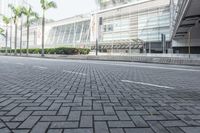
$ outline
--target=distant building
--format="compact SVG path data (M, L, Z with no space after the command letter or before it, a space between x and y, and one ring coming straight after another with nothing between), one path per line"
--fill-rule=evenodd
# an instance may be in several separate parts
M96 39L98 42L98 48L100 52L110 52L115 53L119 52L126 53L168 53L173 52L172 47L174 50L174 52L181 53L187 53L188 48L187 43L188 39L180 38L182 36L186 38L188 33L187 31L181 32L187 34L183 36L180 31L189 26L194 25L194 23L189 24L185 27L182 26L185 22L184 18L178 18L180 15L186 13L179 9L180 6L181 8L180 1L176 0L96 0L99 7L99 10L87 14L83 14L57 21L47 21L45 33L45 46L46 48L63 46L68 47L87 47L96 50ZM42 27L40 20L30 27L30 48L41 48ZM191 49L198 48L199 46L198 39L193 39L191 42ZM26 29L24 26L23 31L23 48L26 48ZM197 13L195 14L197 19L195 22L199 22L198 14L200 10L196 10ZM184 22L181 26L179 22ZM198 32L198 26L192 30L197 29ZM194 38L194 32L191 37ZM200 7L197 2L196 6ZM19 43L18 46L19 49Z
M45 31L45 47L47 48L64 46L65 47L91 47L89 46L90 42L90 14L85 14L87 15L82 15L76 16L53 22L50 22L46 24ZM41 47L42 31L42 26L40 25L35 25L30 27L30 47L33 48ZM23 45L26 46L26 29L24 29L23 32Z
M117 52L120 49L127 52L130 48L129 44L131 45L131 49L139 49L136 51L145 52L153 52L157 53L166 52L171 46L170 42L171 24L171 5L170 0L120 0L122 1L116 0L100 0L99 5L101 10L97 12L97 18L102 19L102 26L98 26L100 36L99 36L103 49L108 48ZM166 40L164 47L161 39L161 34L165 34ZM137 42L140 42L140 44L137 45ZM110 47L107 45L110 44Z
M95 44L97 38L99 42L99 50L103 52L150 52L148 51L160 53L164 50L167 51L167 49L171 47L170 41L171 25L171 5L170 0L124 0L120 1L114 0L100 0L98 2L100 10L90 14L77 16L48 24L50 29L48 34L46 32L46 46L50 46L54 47L59 46L76 46L74 47L91 46L95 50ZM164 47L161 42L161 34L164 34L166 37L166 42Z

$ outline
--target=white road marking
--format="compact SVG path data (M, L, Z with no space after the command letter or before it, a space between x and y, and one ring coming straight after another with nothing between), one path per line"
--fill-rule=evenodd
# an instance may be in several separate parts
M47 67L37 66L33 66L34 68L43 69L41 70L48 69Z
M15 63L16 65L20 65L24 66L24 64L22 63Z
M86 75L85 73L80 73L71 71L63 70L63 72L67 73L71 73L81 75L87 76Z
M2 63L9 63L6 61L2 61Z
M139 82L127 80L121 80L122 82L129 83L137 84L149 86L161 88L170 89L176 89L174 87L164 86L153 84L149 83Z

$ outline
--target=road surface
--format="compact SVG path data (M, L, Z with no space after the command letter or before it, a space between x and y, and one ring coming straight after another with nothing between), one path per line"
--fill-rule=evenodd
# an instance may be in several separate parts
M0 56L0 133L53 133L200 133L200 67L153 64L124 62L67 60L13 57Z

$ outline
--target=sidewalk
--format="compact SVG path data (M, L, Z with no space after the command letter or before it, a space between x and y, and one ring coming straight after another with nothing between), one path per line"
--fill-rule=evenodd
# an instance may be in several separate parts
M110 61L116 61L133 62L151 63L166 64L183 65L191 65L200 66L200 58L196 58L180 57L162 57L145 55L130 55L132 56L124 55L123 56L117 55L101 55L97 56L93 55L45 55L45 57L43 57L44 58L59 59L65 59L82 60L93 60ZM40 56L42 55L38 54L30 54L28 57L32 57L41 58L43 58ZM26 55L22 55L22 57L27 57L27 56ZM4 54L0 54L1 55L5 56L4 55Z

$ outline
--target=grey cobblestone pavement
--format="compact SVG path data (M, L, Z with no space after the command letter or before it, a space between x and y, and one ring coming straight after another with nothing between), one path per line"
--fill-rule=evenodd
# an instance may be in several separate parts
M9 57L0 57L0 133L200 133L200 68L189 66L176 66L153 64L114 62L92 61L55 60L47 59L21 58Z

